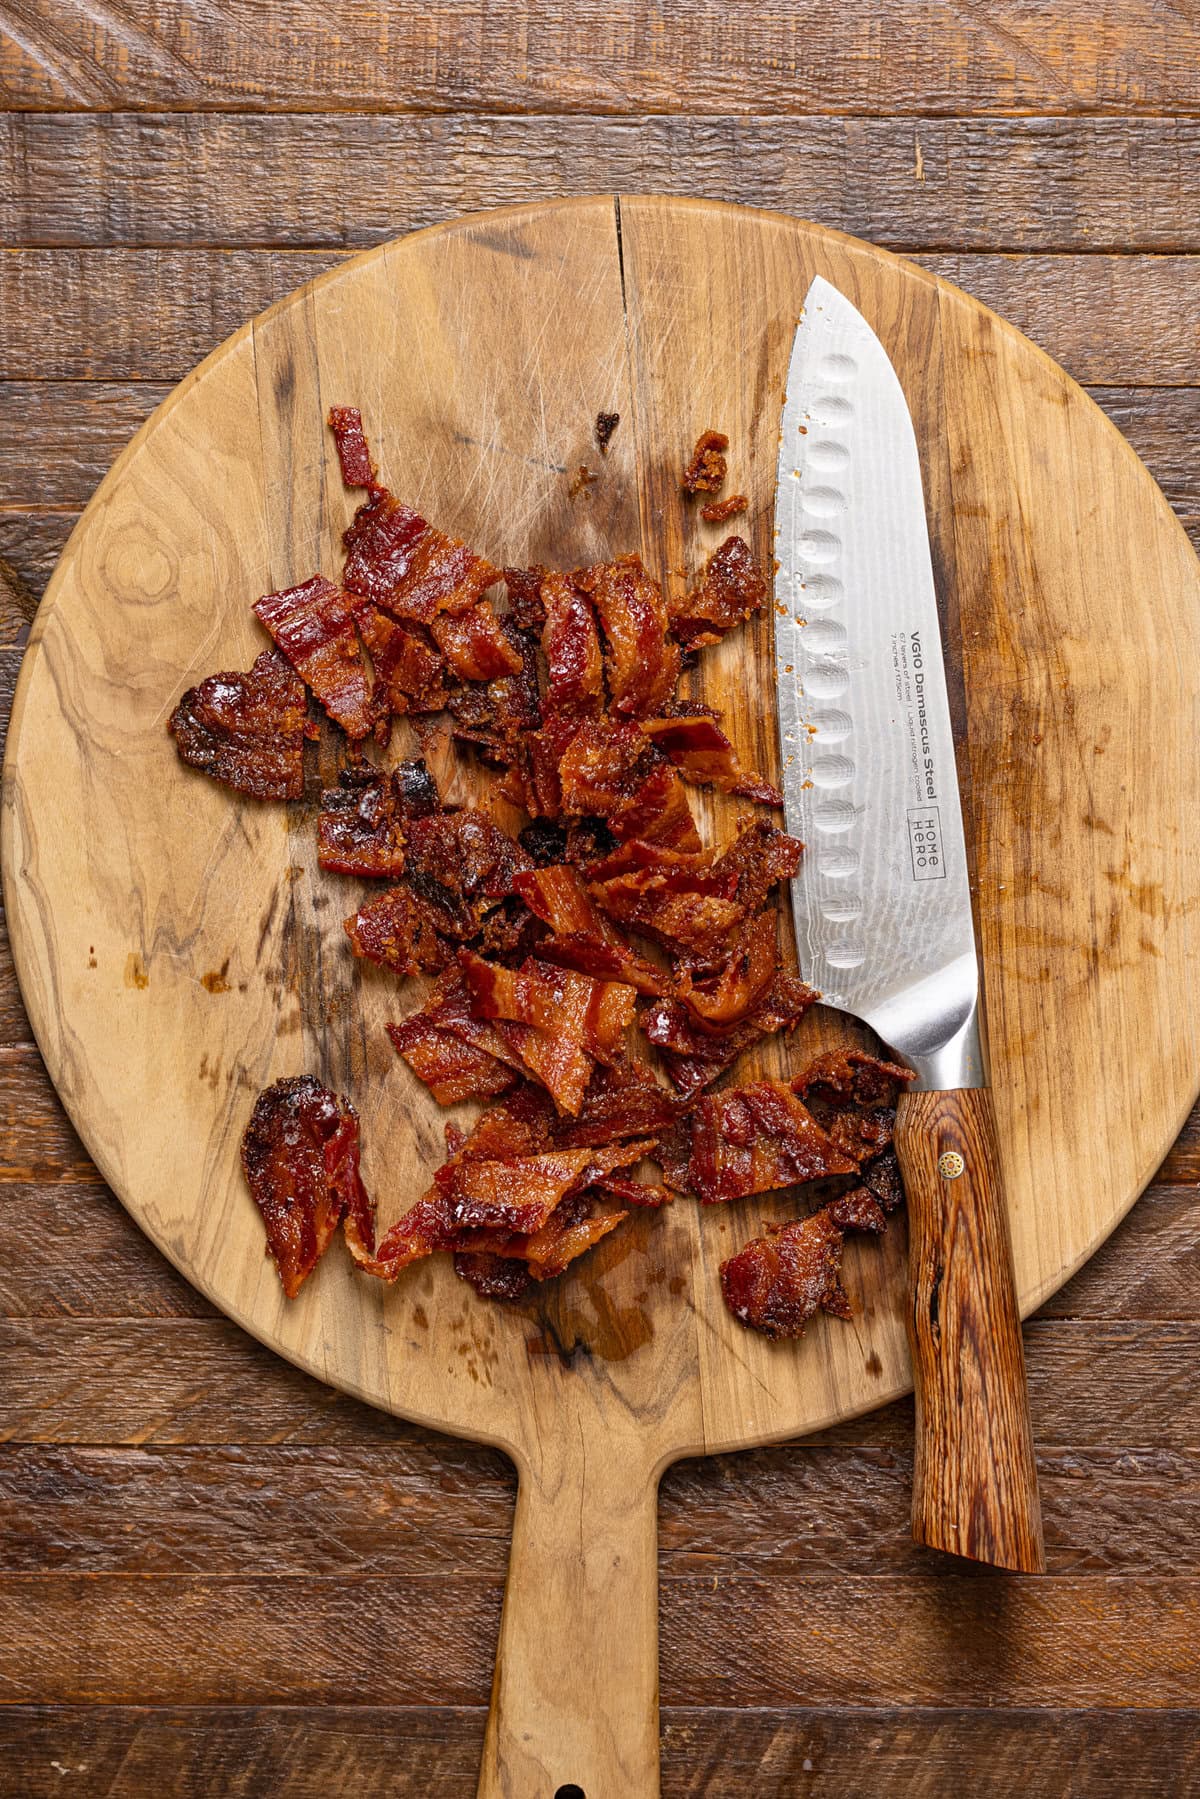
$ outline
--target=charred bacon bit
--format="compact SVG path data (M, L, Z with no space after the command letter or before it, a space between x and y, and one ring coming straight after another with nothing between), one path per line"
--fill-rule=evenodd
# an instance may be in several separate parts
M292 799L302 797L304 789L303 758L307 700L304 684L277 650L265 650L246 673L231 672L212 675L182 695L168 723L182 761L240 792L259 799Z
M682 484L684 491L689 494L700 492L718 492L724 481L727 471L727 461L724 453L728 448L729 440L726 434L710 428L704 431L697 441L690 461L683 475Z
M886 1231L886 1217L877 1199L865 1185L860 1185L832 1201L827 1209L832 1220L843 1230L854 1230L880 1235Z
M391 713L400 715L441 710L447 704L447 692L444 682L446 670L442 655L415 632L399 625L373 603L360 600L354 604L353 615L363 641L370 655L376 681L376 694L383 696Z
M405 868L403 784L396 775L387 776L365 763L342 769L337 788L323 792L317 830L319 867L327 871L396 880Z
M518 963L534 953L541 954L546 928L518 897L508 897L487 914L474 940L474 945L483 957Z
M747 496L739 493L720 500L710 502L701 508L701 518L710 523L721 523L748 510L749 501Z
M286 657L329 714L354 739L364 738L376 724L377 710L372 703L367 674L346 595L323 576L317 575L299 586L264 596L252 608Z
M340 1220L348 1216L354 1238L370 1253L374 1238L373 1207L362 1185L358 1163L358 1118L352 1106L309 1076L282 1079L259 1095L242 1142L242 1164L251 1192L266 1227L268 1248L275 1261L286 1297L293 1298L324 1252Z
M441 801L436 783L423 758L413 758L397 763L392 775L393 786L403 818L410 822L433 816L441 811Z
M610 443L620 421L620 413L601 411L597 415L595 425L595 439L598 450L602 456L607 456Z
M806 1101L824 1101L834 1106L847 1102L862 1106L894 1106L899 1091L914 1079L913 1071L901 1065L881 1060L861 1050L843 1048L822 1054L812 1061L792 1083L794 1091Z
M519 1302L527 1297L532 1287L532 1279L527 1263L488 1252L458 1252L454 1253L453 1263L456 1274L482 1297L507 1302Z
M542 583L551 572L543 566L535 565L527 569L505 568L503 573L509 604L509 614L517 628L524 632L540 632L545 622L546 613L541 594Z
M551 711L595 709L603 700L603 666L598 629L591 602L571 575L548 574L541 583L540 596L545 616L541 639L548 670L547 706Z
M890 1214L904 1204L905 1195L897 1157L893 1150L888 1150L867 1164L862 1171L862 1182L876 1199L885 1214Z
M365 904L343 923L354 954L406 976L427 972L440 972L446 968L450 953L437 934L435 916L431 907L404 887L395 887Z
M677 766L684 780L698 784L713 784L726 791L762 804L782 806L781 792L756 773L741 770L731 741L707 712L692 715L675 713L671 716L643 721L641 728L650 741Z
M647 573L638 554L634 554L575 573L574 582L591 597L605 639L605 666L610 700L617 713L642 718L655 712L672 696L680 671L681 657L678 645L668 637L669 616L660 584Z
M720 1203L771 1189L833 1175L857 1173L857 1164L841 1153L785 1082L763 1081L701 1098L692 1116L692 1152L689 1167L689 1185L704 1204Z
M720 1266L720 1279L726 1306L742 1323L775 1340L801 1338L809 1320L821 1309L846 1320L852 1312L839 1275L845 1234L826 1209L747 1243L738 1253Z
M357 408L336 406L329 409L328 424L334 436L343 482L347 487L380 490L377 474L365 437L361 415Z
M519 672L523 661L509 641L489 600L481 599L460 614L443 613L433 619L430 627L435 640L451 668L464 680L485 681Z
M440 1105L451 1105L465 1099L492 1097L513 1087L524 1067L518 1054L510 1049L491 1024L472 1016L469 997L457 966L440 977L425 1005L399 1023L385 1027L395 1049L429 1088Z
M763 1037L784 1029L789 1032L820 996L796 976L779 971L766 997L737 1025L718 1035L700 1027L680 1002L665 1000L648 1009L641 1022L647 1038L658 1048L671 1082L682 1096L694 1096L732 1065L743 1051Z
M476 934L487 911L514 893L514 876L529 865L518 844L486 814L471 806L456 812L441 812L408 823L408 884L434 908L440 931L461 941Z
M670 605L671 631L685 650L690 651L718 642L730 630L760 609L767 592L767 583L754 560L748 545L742 538L732 534L709 558L699 586L681 600Z

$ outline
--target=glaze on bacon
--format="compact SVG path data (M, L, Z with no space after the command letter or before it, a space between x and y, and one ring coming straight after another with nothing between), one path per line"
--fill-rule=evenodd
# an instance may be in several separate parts
M168 723L182 761L237 791L259 799L298 799L304 792L303 749L306 734L307 706L305 686L278 651L264 650L248 672L213 674L181 697Z
M358 1119L353 1107L309 1076L282 1079L259 1095L242 1141L242 1163L249 1188L266 1226L267 1242L287 1298L294 1298L328 1245L339 1223L346 1219L352 1242L371 1254L374 1244L374 1210L359 1176Z
M367 671L356 635L350 603L341 589L319 574L296 587L266 595L255 604L254 611L286 657L329 714L353 740L367 736L377 721L378 712L372 701Z
M344 534L343 570L260 599L254 610L276 642L245 675L216 675L184 695L170 721L182 758L258 797L302 797L307 686L338 729L340 774L323 794L315 828L321 869L367 883L344 907L347 950L397 980L434 976L424 1000L386 1028L397 1053L442 1105L490 1100L470 1130L447 1125L445 1159L425 1192L376 1244L372 1209L357 1172L358 1121L351 1107L310 1079L280 1083L259 1098L246 1138L245 1167L288 1293L296 1292L339 1224L363 1273L394 1282L412 1262L444 1254L479 1295L515 1300L557 1275L637 1211L655 1211L688 1192L704 1204L725 1203L820 1179L836 1193L820 1212L756 1236L721 1272L727 1301L747 1325L794 1336L815 1310L846 1311L838 1270L845 1231L880 1232L903 1194L891 1136L905 1069L848 1049L820 1057L791 1081L750 1079L715 1093L711 1084L767 1035L791 1031L818 996L781 963L776 890L795 875L803 846L751 813L720 843L705 843L688 797L692 787L777 807L779 791L742 764L714 709L675 693L684 662L762 608L767 583L742 537L726 538L689 592L667 595L636 553L561 572L541 566L499 568L392 495L381 481L357 409L337 407L328 416L345 484L362 500ZM444 755L451 743L492 771L495 805L445 806L424 762L383 757L394 718L439 713L442 723L405 726ZM724 437L705 432L687 476L687 491L713 494L724 480ZM703 509L715 521L746 502L737 496ZM374 735L379 766L353 746Z

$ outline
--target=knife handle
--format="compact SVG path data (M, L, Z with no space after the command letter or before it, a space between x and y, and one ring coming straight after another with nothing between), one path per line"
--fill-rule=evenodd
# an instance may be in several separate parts
M912 1533L918 1542L999 1567L1030 1572L1045 1571L1044 1545L1021 1330L993 1107L987 1088L903 1093L899 1101L894 1141L906 1190L910 1235L909 1332L917 1404Z

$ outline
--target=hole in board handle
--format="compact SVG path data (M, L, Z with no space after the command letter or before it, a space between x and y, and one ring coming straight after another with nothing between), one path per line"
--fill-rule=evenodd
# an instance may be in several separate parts
M587 1799L583 1788L573 1783L568 1783L557 1788L553 1799Z

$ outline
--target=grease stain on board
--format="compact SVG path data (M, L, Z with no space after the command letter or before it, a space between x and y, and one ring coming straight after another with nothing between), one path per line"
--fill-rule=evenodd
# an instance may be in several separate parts
M130 951L126 960L123 979L127 989L143 990L149 986L149 976L140 952Z

